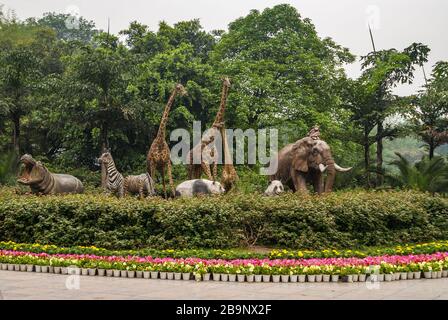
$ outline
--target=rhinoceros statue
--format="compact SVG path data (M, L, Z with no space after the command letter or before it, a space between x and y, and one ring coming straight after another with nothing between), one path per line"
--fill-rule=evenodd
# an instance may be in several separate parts
M24 166L17 182L24 185L28 185L31 189L32 193L46 195L51 194L83 193L84 189L83 185L79 179L71 175L65 174L53 174L40 162L35 160L31 155L26 154L21 157L19 162Z

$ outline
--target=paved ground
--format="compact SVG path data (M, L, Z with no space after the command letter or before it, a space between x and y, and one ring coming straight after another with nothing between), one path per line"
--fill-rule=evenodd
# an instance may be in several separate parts
M162 280L114 278L81 276L77 278L70 278L66 275L47 274L5 271L0 271L0 299L271 299L414 299L448 299L448 278L429 280L414 280L380 283L378 288L370 286L365 283L243 283L205 282Z

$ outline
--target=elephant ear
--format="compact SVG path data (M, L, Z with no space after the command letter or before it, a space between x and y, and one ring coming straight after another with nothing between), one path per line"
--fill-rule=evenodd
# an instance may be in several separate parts
M292 160L292 166L296 171L307 172L308 172L308 155L307 148L301 143L299 143L293 147Z

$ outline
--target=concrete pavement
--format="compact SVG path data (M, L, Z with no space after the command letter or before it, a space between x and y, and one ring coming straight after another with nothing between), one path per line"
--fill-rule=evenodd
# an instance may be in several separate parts
M0 299L199 299L217 299L221 300L230 299L266 299L270 300L281 299L448 299L448 278L423 280L412 280L373 284L359 283L250 283L206 282L118 278L79 276L6 271L0 271Z

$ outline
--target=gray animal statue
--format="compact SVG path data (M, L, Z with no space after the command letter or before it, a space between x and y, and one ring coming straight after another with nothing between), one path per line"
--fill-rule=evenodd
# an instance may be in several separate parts
M189 180L183 182L176 187L176 197L191 197L196 195L219 194L225 193L224 187L218 182L205 179L195 179Z
M106 191L105 189L106 194L115 194L119 198L124 197L124 179L121 173L117 169L115 165L114 161L110 153L108 152L102 154L100 158L97 159L99 164L104 164L106 168Z
M268 186L265 192L264 191L264 195L269 196L273 196L278 195L284 192L284 187L281 181L277 180L272 180L274 181L270 181Z
M288 185L293 191L308 192L306 185L307 182L311 183L314 187L315 192L319 194L332 192L336 172L347 172L352 168L343 168L336 164L333 158L330 147L325 141L318 139L314 139L311 137L306 137L297 141L282 148L271 160L269 170L271 171L270 180L280 180L284 185ZM327 176L325 182L323 173L327 171Z
M127 176L124 180L124 195L131 194L138 194L141 200L144 196L148 197L156 195L155 194L154 182L148 173L143 174Z
M24 154L19 161L23 165L23 169L17 181L18 183L29 186L31 189L32 193L48 195L49 194L60 194L79 193L83 193L84 189L82 182L74 176L66 174L55 174L50 172L41 162L37 161L29 154Z

